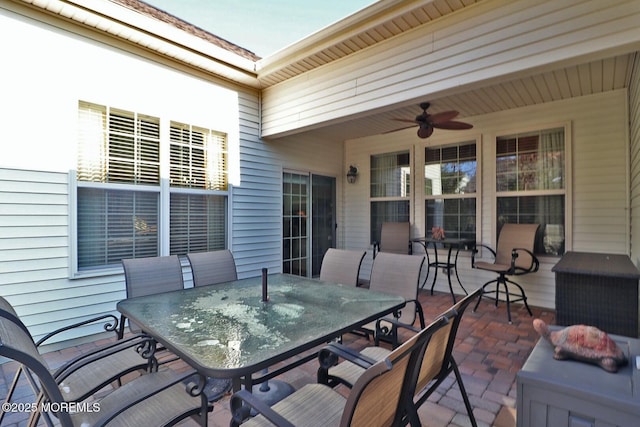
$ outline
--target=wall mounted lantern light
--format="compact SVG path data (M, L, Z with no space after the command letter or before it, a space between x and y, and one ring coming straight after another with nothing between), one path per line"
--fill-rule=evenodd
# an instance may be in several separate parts
M357 179L358 171L357 167L350 165L347 174L347 179L348 183L352 184L355 183L356 179Z

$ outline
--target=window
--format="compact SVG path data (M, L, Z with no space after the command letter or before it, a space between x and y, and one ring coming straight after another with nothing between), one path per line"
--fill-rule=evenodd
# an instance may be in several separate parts
M379 241L382 222L405 222L410 220L410 197L411 193L410 182L410 155L408 151L371 156L370 162L371 172L371 185L370 189L371 207L370 213L371 217L371 242Z
M446 237L472 239L476 239L476 206L477 170L476 143L475 141L440 147L425 147L424 185L425 197L425 229L428 234L433 227L443 227Z
M189 252L226 248L227 164L226 135L206 129L175 122L167 123L169 139L165 141L161 138L163 125L159 118L80 101L77 185L77 267L79 271L119 265L121 259L162 255L161 237L168 234L169 254L183 255ZM169 170L168 185L163 185L162 170ZM163 158L162 152L170 153Z
M497 203L497 229L499 234L501 226L506 223L535 223L540 224L534 250L537 254L559 255L564 253L565 205L566 192L565 185L565 135L564 128L553 128L534 132L498 137L496 141L496 181Z

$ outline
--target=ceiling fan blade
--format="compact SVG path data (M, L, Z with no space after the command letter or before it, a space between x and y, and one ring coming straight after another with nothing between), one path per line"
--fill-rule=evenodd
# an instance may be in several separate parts
M415 125L403 127L391 130L390 131L382 132L382 134L385 134L394 132L410 128L417 126L417 124L413 124Z
M467 123L455 121L445 121L447 122L436 123L432 123L432 126L435 128L453 130L460 130L469 129L473 128L473 125Z
M457 111L444 111L446 112L436 113L429 116L429 121L434 124L445 122L447 122L458 116L459 112Z

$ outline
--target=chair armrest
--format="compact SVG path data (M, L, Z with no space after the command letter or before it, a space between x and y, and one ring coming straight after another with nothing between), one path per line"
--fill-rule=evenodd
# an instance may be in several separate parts
M250 410L252 408L257 412L262 415L272 423L277 426L286 427L295 427L295 426L254 395L246 390L241 390L231 395L230 406L232 417L231 426L238 426L251 417Z
M321 369L328 369L336 364L337 364L339 358L344 359L361 367L366 369L376 363L377 361L364 355L357 351L339 343L330 343L321 349L318 354L319 362Z
M538 271L539 267L539 261L532 251L524 248L512 248L511 275L521 275ZM532 261L530 266L527 268L517 267L515 264L516 259L519 257L519 252L525 252L530 256Z
M154 358L155 340L149 336L141 335L138 335L119 340L109 345L97 348L91 351L78 356L65 363L52 374L58 383L62 381L74 372L81 368L98 361L104 358L122 351L126 349L135 347L140 356L140 366L147 365L149 372L153 367L157 367L157 363Z
M386 317L387 318L381 318L376 321L376 331L380 331L384 334L388 334L389 332L386 327L381 326L381 322L386 322L392 324L392 327L406 329L416 333L420 331L421 329L411 325L400 322L399 319Z
M472 264L472 268L476 268L475 263L475 259L476 255L479 251L478 252L478 247L484 248L488 250L492 255L495 260L496 254L495 250L488 246L484 244L480 244L476 243L473 247L472 252L471 262Z
M49 339L60 333L82 326L98 322L104 320L109 319L113 320L111 322L105 323L104 327L105 331L117 333L118 327L118 318L112 314L107 314L83 321L68 325L62 328L60 328L49 333L36 342L36 346L40 346Z

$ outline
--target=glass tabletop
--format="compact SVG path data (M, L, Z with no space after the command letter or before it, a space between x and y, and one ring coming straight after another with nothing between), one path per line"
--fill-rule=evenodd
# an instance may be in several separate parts
M222 284L191 288L178 291L122 300L117 305L118 310L204 375L214 377L237 377L251 374L304 351L396 310L405 304L402 298L355 287L327 283L292 275L268 275L268 302L262 302L262 277L255 277Z

